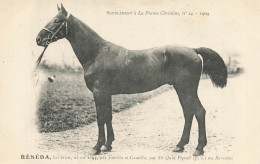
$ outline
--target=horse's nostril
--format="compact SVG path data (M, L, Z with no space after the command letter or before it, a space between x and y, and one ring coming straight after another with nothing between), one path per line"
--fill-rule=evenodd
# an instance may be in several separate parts
M41 38L39 37L38 38L37 36L36 41L38 44L41 42Z

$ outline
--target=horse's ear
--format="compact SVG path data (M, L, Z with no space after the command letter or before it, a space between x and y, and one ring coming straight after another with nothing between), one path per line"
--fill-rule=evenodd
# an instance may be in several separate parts
M62 2L61 4L61 10L64 15L67 16L67 12L65 8L64 9Z
M60 8L58 4L57 3L57 8L59 12L60 10Z

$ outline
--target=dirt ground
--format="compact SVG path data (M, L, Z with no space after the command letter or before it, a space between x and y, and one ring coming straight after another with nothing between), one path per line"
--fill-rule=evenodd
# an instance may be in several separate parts
M179 153L172 152L172 150L179 140L181 136L184 124L184 120L182 110L175 90L173 89L150 99L145 102L125 111L113 114L113 124L115 135L115 140L112 146L113 148L111 152L105 154L101 152L101 155L111 155L115 156L122 155L140 155L144 154L179 155ZM213 155L228 156L232 154L238 147L234 144L240 141L239 137L243 122L243 111L239 102L240 96L237 96L236 89L240 84L240 77L228 79L228 85L225 89L214 88L210 80L201 80L199 87L199 96L201 101L207 112L206 117L206 123L208 143L204 150L207 156ZM49 133L41 133L38 141L38 148L43 152L49 153L87 155L95 144L97 139L97 124L95 122L84 127L61 132ZM194 118L191 133L190 143L186 146L182 156L191 156L197 145L198 135L196 118Z

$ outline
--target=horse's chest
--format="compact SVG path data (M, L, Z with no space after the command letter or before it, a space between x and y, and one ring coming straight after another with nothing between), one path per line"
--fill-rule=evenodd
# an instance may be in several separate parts
M86 84L86 85L91 92L93 89L94 80L94 76L93 71L89 70L84 72L84 77Z

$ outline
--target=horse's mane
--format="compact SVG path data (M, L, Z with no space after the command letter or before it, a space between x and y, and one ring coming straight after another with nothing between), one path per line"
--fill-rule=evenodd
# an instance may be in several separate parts
M79 19L72 15L70 16L73 17L74 21L81 27L81 29L85 31L87 35L91 34L96 36L97 37L101 38L102 39L94 30L91 29L93 28L91 28L85 23Z

